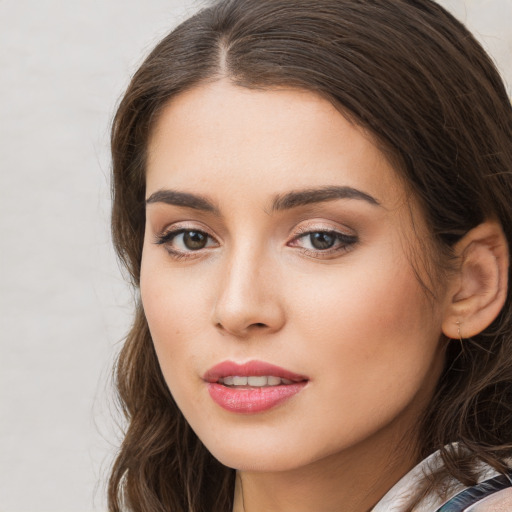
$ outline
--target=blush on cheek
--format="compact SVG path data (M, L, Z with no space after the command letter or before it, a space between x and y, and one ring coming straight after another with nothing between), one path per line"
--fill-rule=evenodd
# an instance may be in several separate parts
M425 361L431 360L438 347L440 331L440 322L407 261L397 272L395 259L390 259L387 272L358 272L338 283L332 281L321 288L324 292L314 294L309 303L308 321L302 323L303 331L316 340L315 346L318 353L329 354L328 360L334 364L337 360L348 378L343 380L349 388L352 382L361 382L358 389L353 390L354 395L364 399L368 383L390 392L411 380L411 386L417 381L418 376L425 373ZM384 270L386 259L381 257L379 269Z

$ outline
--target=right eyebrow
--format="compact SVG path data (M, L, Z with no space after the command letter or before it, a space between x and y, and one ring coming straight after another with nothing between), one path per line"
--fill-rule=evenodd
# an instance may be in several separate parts
M204 197L199 195L167 189L162 189L155 192L146 200L146 204L161 203L178 206L199 210L212 213L216 215L220 215L218 208L210 201Z

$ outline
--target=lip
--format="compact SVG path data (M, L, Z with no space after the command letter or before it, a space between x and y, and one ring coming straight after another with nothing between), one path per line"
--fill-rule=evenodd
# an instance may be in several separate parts
M307 384L309 379L303 375L297 374L275 365L260 361L253 360L243 364L239 364L231 361L225 361L211 368L204 374L203 378L206 382L209 393L214 402L226 410L237 413L256 413L268 410L286 401L301 391ZM293 381L289 384L257 388L253 387L235 388L225 386L217 381L227 376L274 376Z
M230 361L225 361L218 364L210 369L204 374L203 379L208 382L215 383L220 379L229 376L262 376L271 375L298 382L309 380L307 376L297 374L275 365L261 361L254 360L241 364Z

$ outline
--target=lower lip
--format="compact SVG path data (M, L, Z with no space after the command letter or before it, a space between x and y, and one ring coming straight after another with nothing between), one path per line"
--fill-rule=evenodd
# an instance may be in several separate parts
M226 410L238 413L259 413L270 409L282 403L298 393L304 388L307 383L306 381L296 383L287 385L271 386L259 388L235 388L229 387L216 383L207 383L208 390L213 401Z

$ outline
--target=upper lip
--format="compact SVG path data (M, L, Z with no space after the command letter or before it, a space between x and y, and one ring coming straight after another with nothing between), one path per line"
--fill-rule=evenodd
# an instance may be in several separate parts
M203 379L208 382L213 383L217 382L221 379L231 376L274 376L293 381L298 382L309 380L306 376L294 373L278 366L262 361L252 360L241 364L230 361L224 361L212 367L204 374Z

